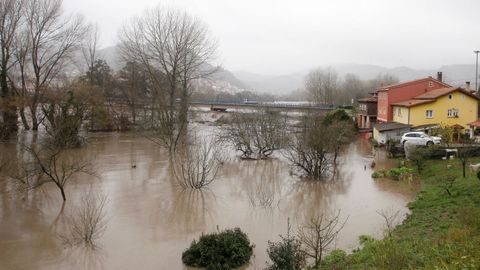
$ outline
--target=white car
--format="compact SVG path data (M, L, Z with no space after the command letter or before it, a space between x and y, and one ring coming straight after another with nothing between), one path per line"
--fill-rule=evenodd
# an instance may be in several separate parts
M423 132L408 132L403 134L401 140L401 144L404 145L408 140L408 142L414 144L412 145L430 146L436 144L440 144L441 142L441 138L439 137L434 136L430 136L426 134Z

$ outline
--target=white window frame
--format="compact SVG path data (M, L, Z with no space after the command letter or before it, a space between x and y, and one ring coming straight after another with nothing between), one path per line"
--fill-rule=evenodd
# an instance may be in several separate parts
M433 110L426 110L426 118L430 119L434 117L434 115Z
M453 108L449 109L448 108L447 114L448 118L458 118L459 116L459 109Z
M434 86L433 82L431 81L428 82L428 87L430 87L430 88Z

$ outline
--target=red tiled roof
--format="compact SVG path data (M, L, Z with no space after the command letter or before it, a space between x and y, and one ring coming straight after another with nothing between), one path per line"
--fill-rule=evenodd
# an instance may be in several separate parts
M458 124L454 124L454 125L449 126L453 128L456 129L464 129L464 127Z
M391 104L394 106L411 107L416 106L422 104L433 102L436 100L434 99L412 99L410 100L394 103Z
M475 127L480 127L480 119L473 122L467 124L470 126Z
M415 97L415 99L436 99L456 91L459 91L469 96L478 100L479 98L468 91L465 90L461 88L447 87L449 88L443 88L432 90L421 95Z
M415 97L412 99L405 101L394 103L391 104L395 106L411 107L416 106L422 104L433 102L439 98L448 94L458 91L475 99L479 100L479 98L475 95L464 89L460 88L448 87L450 88L443 88L432 90L430 91Z
M428 78L423 78L411 81L404 82L396 84L389 85L377 87L377 91L387 91L392 88L395 88L405 86L411 84L417 83L423 81L432 80L446 87L451 87L451 86L441 81L439 81L431 77L426 77Z

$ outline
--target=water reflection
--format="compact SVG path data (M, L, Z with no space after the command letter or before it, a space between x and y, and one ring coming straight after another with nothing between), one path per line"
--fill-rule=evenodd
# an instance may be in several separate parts
M131 133L98 133L91 135L87 148L76 150L75 155L94 160L100 177L79 176L67 186L67 209L88 187L108 195L109 201L105 209L109 218L107 230L98 243L103 249L94 252L75 248L64 249L56 234L62 230L62 203L54 186L47 185L21 196L11 190L10 184L5 180L0 182L0 269L136 269L140 264L142 269L183 269L180 253L202 234L233 227L239 227L244 230L255 245L255 257L248 269L262 269L267 259L266 250L268 240L278 240L278 235L286 232L288 217L294 228L306 218L330 211L341 210L342 218L350 217L339 237L338 246L342 248L355 248L358 244L357 238L361 234L374 234L383 230L383 219L375 212L384 208L405 209L406 203L414 197L416 186L394 181L376 181L371 178L372 168L364 166L380 155L372 152L368 142L360 140L347 148L343 154L334 179L320 182L308 182L289 174L289 166L280 154L273 160L249 161L239 161L233 157L221 168L220 177L206 189L199 191L184 190L179 188L171 173L168 155L146 139ZM19 159L23 158L14 144L0 144L0 150ZM389 166L379 159L378 166Z

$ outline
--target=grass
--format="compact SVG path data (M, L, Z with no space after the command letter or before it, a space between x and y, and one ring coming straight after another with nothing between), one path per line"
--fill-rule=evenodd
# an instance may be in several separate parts
M407 205L411 209L411 213L402 224L396 227L389 236L381 240L376 240L367 236L360 236L361 248L346 256L339 256L335 254L335 258L326 258L321 269L480 269L480 182L472 171L468 173L467 178L463 179L461 165L459 160L432 160L426 162L424 170L419 174L422 184L422 188L415 201ZM475 163L480 162L480 158L472 158L469 162ZM447 169L447 164L451 165Z

